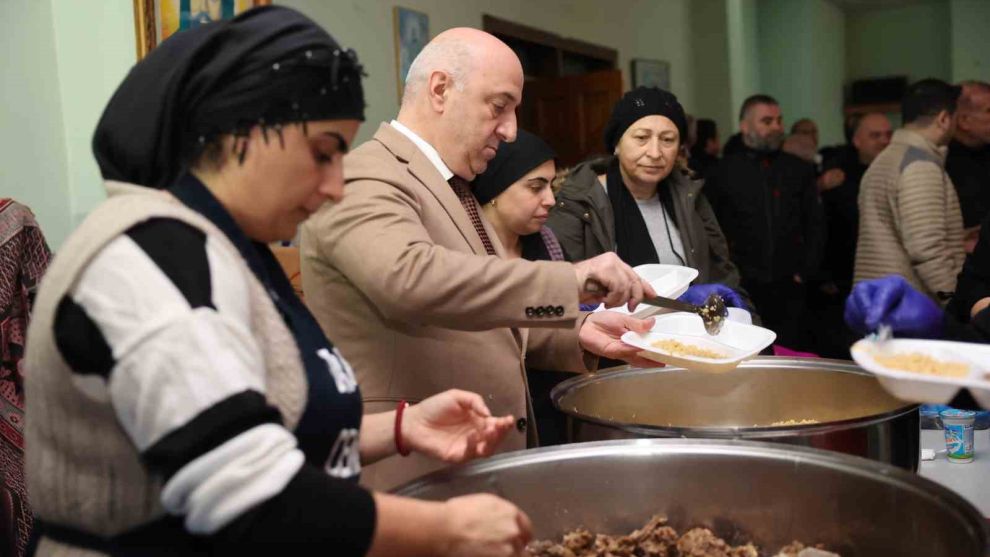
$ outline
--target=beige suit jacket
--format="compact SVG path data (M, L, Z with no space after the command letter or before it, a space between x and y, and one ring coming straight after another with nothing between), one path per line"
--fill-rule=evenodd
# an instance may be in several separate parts
M346 195L340 204L327 204L302 226L301 265L306 301L325 332L355 368L367 413L393 410L400 399L414 402L453 387L480 393L495 415L511 414L519 418L531 415L525 373L527 361L533 368L584 371L597 364L580 347L576 335L584 316L578 309L577 284L571 264L503 259L504 251L488 222L484 224L499 256L488 256L459 198L414 142L387 124L382 124L373 139L361 145L345 158ZM362 484L378 489L387 489L444 465L414 454L405 458L396 456L364 468ZM535 440L535 426L510 431L499 450L519 450Z

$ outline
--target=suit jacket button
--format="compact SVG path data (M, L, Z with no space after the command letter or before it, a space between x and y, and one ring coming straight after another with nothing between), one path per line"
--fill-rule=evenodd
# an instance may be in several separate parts
M531 318L533 317L535 312L533 307L526 307L525 312L526 316Z
M565 311L563 307L564 306L556 306L554 309L555 314L559 317L564 315Z
M523 417L518 419L516 423L516 427L519 432L525 432L528 424L528 422L526 418Z
M538 317L543 317L545 313L545 308L543 307L539 307L535 308L535 315Z

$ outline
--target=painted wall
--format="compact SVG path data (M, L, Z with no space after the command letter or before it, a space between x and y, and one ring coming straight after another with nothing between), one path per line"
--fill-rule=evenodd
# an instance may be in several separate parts
M540 0L538 4L530 0L505 0L495 3L478 0L405 0L402 6L429 14L431 37L445 29L458 26L481 27L483 13L563 35L617 49L620 56L619 63L628 87L631 58L650 58L670 61L672 88L690 112L695 99L689 26L689 0L620 0L621 9L617 9L616 3L597 0ZM398 98L394 48L392 2L374 2L363 0L277 0L281 4L297 8L327 28L343 45L356 50L369 75L364 82L367 101L366 122L357 138L359 142L370 137L380 122L390 120L398 110Z
M690 13L692 57L695 81L694 86L695 102L691 112L699 117L710 118L716 121L722 142L733 132L736 125L735 111L732 106L732 93L730 85L727 14L725 0L692 0Z
M850 80L864 78L897 75L907 75L911 81L928 77L952 80L953 74L951 59L952 31L949 1L933 1L924 3L914 3L902 6L849 10L846 15L846 77ZM959 10L956 15L961 19L968 18L968 10ZM988 27L983 27L978 33L986 36ZM988 4L983 0L976 0L975 4Z
M950 5L952 33L951 38L952 81L959 81L969 79L977 79L990 82L990 0L952 0Z
M81 9L78 0L52 0L59 75L60 100L62 108L68 173L67 177L71 200L71 215L73 224L78 225L88 212L105 198L101 177L91 149L92 136L100 116L110 97L136 60L136 49L134 31L133 4L132 0L104 0L87 4L87 9Z
M8 54L1 66L7 79L3 88L3 127L0 133L2 194L17 197L33 207L54 248L105 195L90 146L92 132L110 95L135 61L133 0L103 0L83 5L76 0L5 0L0 3L0 44ZM668 60L671 66L672 87L690 111L694 101L694 79L689 32L689 0L623 0L623 10L597 0L544 0L537 11L529 0L513 0L491 6L485 1L411 0L402 5L428 13L432 32L460 25L480 27L483 12L617 49L627 85L630 60L635 57ZM298 8L329 29L345 45L357 50L369 74L365 84L368 105L367 120L358 140L370 138L379 123L394 117L398 104L392 24L392 2L369 2L361 0L284 0L284 4Z
M58 246L71 229L69 189L67 179L67 165L51 2L47 0L6 0L0 3L0 51L6 53L0 59L0 75L4 76L0 96L0 196L14 198L31 207L37 217L50 244Z
M845 22L842 10L828 0L760 0L758 7L759 27L758 54L762 91L777 98L781 105L786 127L802 117L812 118L818 125L820 142L823 146L842 142L843 81L845 76L845 62L844 47Z
M738 131L738 112L744 100L749 96L761 91L761 66L759 58L759 49L758 0L726 0L726 9L729 43L729 64L732 118L733 122L732 132Z

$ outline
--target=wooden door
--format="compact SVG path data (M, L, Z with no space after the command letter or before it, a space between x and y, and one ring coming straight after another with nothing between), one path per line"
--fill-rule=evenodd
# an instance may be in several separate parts
M608 70L585 74L552 78L539 78L525 83L523 101L519 111L519 122L521 127L543 138L555 149L561 166L572 166L595 154L604 154L603 135L613 107L622 97L622 78L620 70Z

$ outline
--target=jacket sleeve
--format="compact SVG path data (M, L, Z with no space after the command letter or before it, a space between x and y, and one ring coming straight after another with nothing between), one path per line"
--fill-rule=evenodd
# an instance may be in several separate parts
M422 206L416 196L398 184L378 179L365 179L349 182L345 199L329 210L318 213L309 227L318 257L332 265L360 290L386 318L407 323L439 326L459 330L486 330L499 327L571 327L579 315L577 285L572 265L565 262L510 260L453 250L435 243L423 223Z
M958 276L954 295L947 307L947 311L951 313L958 319L967 321L974 304L983 298L990 297L990 214L984 220L982 224L979 241L973 253L968 255L962 270Z
M950 245L945 208L945 185L941 167L930 161L917 161L907 165L899 176L897 206L900 222L898 227L901 243L904 247L915 271L929 292L952 292L955 288L956 277L953 269L955 265L953 255L962 250L962 246Z
M261 347L249 327L251 308L248 279L238 253L215 243L196 229L169 219L151 219L109 243L91 262L57 310L54 333L59 352L77 377L103 378L117 421L150 472L162 481L160 504L171 516L180 517L187 532L202 537L219 554L289 540L296 544L292 555L364 555L371 543L377 514L371 494L351 481L334 477L306 461L294 434L283 424L281 414L266 398L266 369Z
M530 329L526 358L527 367L538 369L549 369L562 371L587 372L597 370L598 357L583 350L580 345L578 335L588 313L583 313L570 330L562 331L551 329Z
M814 166L809 166L807 174L803 177L802 192L803 228L805 259L801 275L807 280L815 277L821 264L826 240L826 231L824 211L820 196L817 191Z
M944 322L944 338L947 340L966 342L990 344L990 308L986 308L971 319L964 321L951 314L947 313Z
M739 271L731 260L727 242L712 208L705 194L701 194L696 205L696 213L701 221L708 239L711 276L711 282L722 284L736 291L744 300L753 314L754 306L748 294L742 286Z

